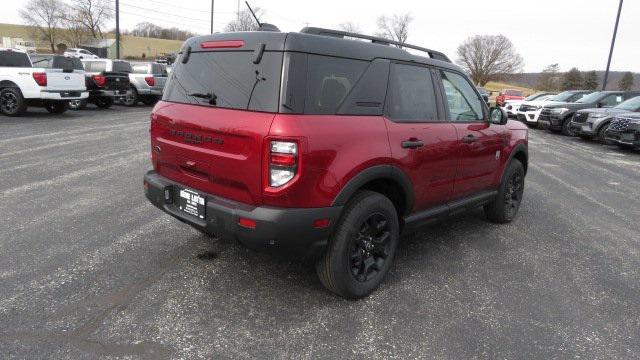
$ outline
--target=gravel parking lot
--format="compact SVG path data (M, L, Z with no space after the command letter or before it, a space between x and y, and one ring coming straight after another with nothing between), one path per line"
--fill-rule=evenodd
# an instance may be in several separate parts
M365 301L345 301L327 292L317 280L313 267L249 251L234 243L212 244L209 239L151 206L142 195L142 176L148 167L148 107L116 108L104 111L90 110L54 116L36 109L23 118L0 118L0 357L5 358L251 358L562 358L638 358L640 348L640 154L532 129L530 136L530 166L523 203L517 220L508 225L487 224L480 209L425 229L401 243L394 267L380 289Z

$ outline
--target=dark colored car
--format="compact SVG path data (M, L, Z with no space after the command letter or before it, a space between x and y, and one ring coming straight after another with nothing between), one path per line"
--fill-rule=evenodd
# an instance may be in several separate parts
M578 110L593 108L607 108L616 106L626 100L636 96L640 95L640 92L608 91L597 91L585 96L573 103L556 103L544 106L542 110L538 122L544 127L553 131L560 131L565 135L571 136L575 135L570 123L573 116Z
M209 235L238 241L248 247L315 261L320 281L330 290L346 298L365 297L378 286L389 269L402 232L470 207L484 206L488 219L505 224L514 219L521 201L527 165L527 127L510 120L500 108L490 112L481 96L462 70L440 52L369 36L317 28L304 28L300 33L260 32L223 33L192 38L184 44L167 83L162 101L156 104L151 114L150 141L153 169L143 177L146 198L163 211ZM416 56L391 44L426 52L428 57Z
M129 62L121 60L99 59L83 59L82 62L86 72L86 86L89 93L89 98L84 101L74 101L69 103L70 108L76 110L85 108L88 103L92 103L99 107L105 109L111 107L115 101L126 97L130 90L129 73L133 72Z
M640 113L629 113L627 114L619 115L614 118L608 127L605 133L605 137L607 141L617 144L621 147L626 148L633 148L637 149L640 148Z
M619 104L612 108L596 108L581 110L577 111L573 117L570 126L573 132L580 137L587 139L591 139L595 138L602 143L606 143L605 134L607 128L614 117L618 115L633 112L640 112L640 96L636 96Z

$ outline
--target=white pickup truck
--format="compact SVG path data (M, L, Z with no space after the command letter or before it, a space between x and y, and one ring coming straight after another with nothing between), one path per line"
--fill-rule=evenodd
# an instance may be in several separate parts
M27 106L43 106L51 113L62 113L67 110L67 105L70 100L86 99L89 95L86 90L84 70L74 70L73 67L62 69L33 67L30 59L27 53L21 50L0 48L0 113L9 116L18 116L26 111Z

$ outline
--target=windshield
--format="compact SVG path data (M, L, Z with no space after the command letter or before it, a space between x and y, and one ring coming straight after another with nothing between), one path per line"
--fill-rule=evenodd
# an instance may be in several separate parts
M544 93L537 93L529 96L524 99L526 101L530 101L538 99L539 100L543 100L541 99L548 96L548 94Z
M112 71L115 72L122 72L131 73L132 69L131 64L125 61L113 61L113 67Z
M13 67L25 67L29 68L32 67L29 57L26 53L11 51L0 51L0 66Z
M265 52L259 64L253 64L253 52L237 51L198 52L192 51L185 65L181 61L184 55L180 56L172 72L164 92L163 100L173 102L197 105L269 112L277 112L283 56L281 52Z
M565 91L566 92L562 92L550 98L549 100L554 101L561 102L565 102L570 99L570 98L576 94L575 92Z
M576 101L576 103L594 103L598 101L603 95L603 93L599 92L595 92L588 95L587 95Z
M622 110L632 111L636 111L640 110L640 96L639 96L632 98L625 101L614 107L614 108Z
M70 69L75 70L85 70L80 59L76 58L61 56L54 56L52 59L51 68L57 69L70 70Z

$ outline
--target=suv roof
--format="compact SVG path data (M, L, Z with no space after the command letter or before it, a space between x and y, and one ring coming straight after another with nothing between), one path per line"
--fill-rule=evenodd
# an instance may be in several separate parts
M225 41L242 40L244 49L257 49L261 44L265 44L265 51L280 51L310 53L369 61L379 58L417 63L436 66L461 71L459 67L451 63L447 57L441 52L412 45L400 43L381 38L333 30L317 28L305 28L300 32L291 32L287 33L266 31L256 32L221 33L190 38L184 44L180 54L190 47L192 51L203 49L202 44L211 41ZM401 46L426 52L430 57L414 55L397 46ZM351 38L362 39L357 40Z

